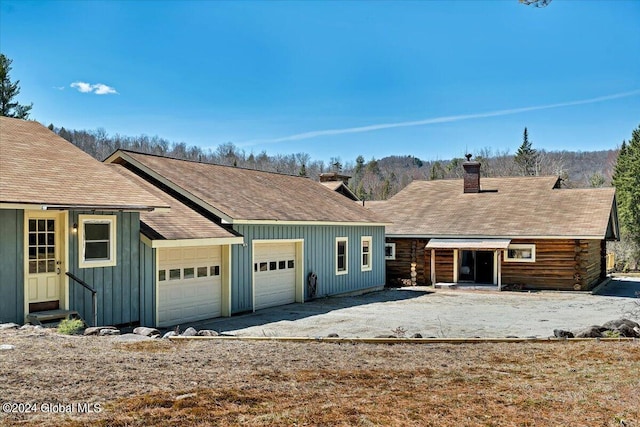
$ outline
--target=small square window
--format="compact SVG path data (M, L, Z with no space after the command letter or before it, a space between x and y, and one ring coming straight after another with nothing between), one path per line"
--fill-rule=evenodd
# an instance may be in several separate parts
M286 269L286 261L279 261L278 265L278 269L283 270L281 269Z
M276 261L273 261L269 262L269 269L270 271L278 269L277 268L277 263Z
M165 281L166 279L166 270L159 270L158 275L158 280L161 281Z
M257 272L258 270L258 263L254 263L254 272Z
M220 266L211 266L210 269L210 275L213 276L219 276L220 274Z
M268 266L267 262L261 262L259 266L260 270L260 272L268 271Z
M295 260L288 260L287 265L287 266L289 269L293 269L295 264L294 261Z
M195 269L193 268L185 268L184 271L184 279L193 279L195 276Z
M395 260L396 258L396 244L394 243L385 243L385 259L388 260Z
M197 270L197 277L206 277L207 275L207 271L208 271L207 267L198 267Z
M181 276L181 269L170 269L169 272L169 280L180 280Z

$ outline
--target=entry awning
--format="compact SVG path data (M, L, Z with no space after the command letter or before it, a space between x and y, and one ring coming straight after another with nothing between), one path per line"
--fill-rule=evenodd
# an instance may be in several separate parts
M441 239L435 238L430 240L426 246L426 249L454 249L477 250L488 249L486 250L507 249L512 239Z

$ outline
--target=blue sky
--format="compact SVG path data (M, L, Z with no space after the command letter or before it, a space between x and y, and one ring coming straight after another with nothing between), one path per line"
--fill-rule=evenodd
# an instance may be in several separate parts
M514 152L521 142L525 125L535 148L550 150L594 150L616 148L640 123L640 1L579 1L553 0L547 8L526 7L516 0L431 2L427 1L271 2L71 1L37 2L1 0L0 5L0 51L13 60L12 78L21 80L21 103L33 102L32 119L73 129L104 129L110 134L160 136L173 141L214 149L219 143L232 142L249 153L309 153L313 159L325 161L334 156L348 162L361 154L366 158L411 154L426 160L447 159L484 148Z

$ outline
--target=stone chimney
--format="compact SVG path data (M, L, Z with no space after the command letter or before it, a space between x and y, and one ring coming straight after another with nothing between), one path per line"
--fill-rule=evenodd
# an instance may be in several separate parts
M464 173L464 193L480 193L480 168L481 164L479 162L470 160L472 156L471 154L468 154L465 156L467 160L463 163Z

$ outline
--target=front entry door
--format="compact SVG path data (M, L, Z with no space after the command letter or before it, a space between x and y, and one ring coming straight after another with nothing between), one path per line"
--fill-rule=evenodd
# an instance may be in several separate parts
M64 213L52 212L26 212L26 235L25 253L27 258L25 275L26 281L25 298L28 304L28 312L47 310L62 308L63 303L63 277L64 273L63 246Z
M494 274L493 270L494 266L494 253L490 251L476 251L476 274L475 283L493 283Z

